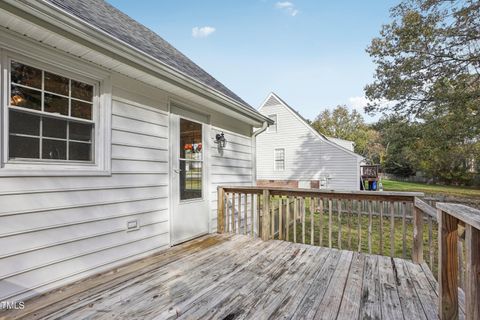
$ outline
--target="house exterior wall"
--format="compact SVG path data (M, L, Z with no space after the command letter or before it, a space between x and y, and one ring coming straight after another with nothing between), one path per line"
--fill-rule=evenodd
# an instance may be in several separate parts
M170 235L171 207L169 121L169 104L171 100L182 101L187 105L208 116L210 123L205 124L207 135L206 144L210 147L206 180L209 186L206 195L209 204L210 232L216 231L216 188L220 183L251 185L253 181L254 146L251 138L252 127L247 124L214 111L205 106L111 71L111 138L107 141L111 150L111 174L84 176L78 174L55 176L0 176L0 301L26 298L169 247L171 243ZM228 142L225 150L217 150L213 141L216 132L224 131ZM140 227L137 231L126 231L127 221L138 220ZM52 51L52 63L60 56L58 51ZM84 61L76 64L97 68L99 67ZM11 43L8 48L13 49L15 44ZM61 58L69 59L66 53Z
M340 147L324 140L316 134L285 106L279 103L274 105L268 104L260 108L260 112L265 115L277 114L277 132L266 131L258 136L256 140L257 148L257 182L263 183L272 179L276 183L283 181L316 181L329 176L327 188L342 190L359 190L359 158ZM285 170L281 171L274 170L274 148L285 148Z

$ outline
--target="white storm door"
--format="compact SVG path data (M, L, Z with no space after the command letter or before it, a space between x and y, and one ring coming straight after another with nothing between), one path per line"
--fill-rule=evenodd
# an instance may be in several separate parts
M172 244L177 244L208 233L209 229L209 221L208 199L206 177L206 162L205 133L204 124L186 119L171 113L171 124L170 122L172 145L171 177L172 183L172 215L171 234Z

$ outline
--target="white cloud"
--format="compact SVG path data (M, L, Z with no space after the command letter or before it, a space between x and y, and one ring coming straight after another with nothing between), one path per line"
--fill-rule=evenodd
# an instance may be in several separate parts
M350 106L354 109L359 109L363 111L364 107L368 104L369 100L366 97L362 96L354 96L356 97L352 97L348 98L349 106Z
M192 36L195 38L203 38L207 37L216 31L217 30L213 27L209 26L204 26L202 27L196 27L192 28Z
M364 96L355 96L353 97L348 98L348 104L352 109L356 109L363 112L368 103L373 102ZM381 108L386 107L390 107L394 106L396 102L383 99L376 101L375 102L380 105Z
M275 6L276 8L285 12L289 15L291 16L295 16L300 12L298 11L300 10L296 9L295 4L289 1L280 1L275 4Z

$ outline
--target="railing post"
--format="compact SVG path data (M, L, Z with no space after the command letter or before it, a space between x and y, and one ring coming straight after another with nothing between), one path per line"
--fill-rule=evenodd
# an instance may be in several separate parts
M439 292L439 315L440 319L451 320L459 318L458 289L458 266L457 262L458 256L457 248L458 234L458 219L439 209L437 209L438 230L439 240L439 266L438 270Z
M263 198L262 218L261 220L262 226L261 228L262 232L261 239L265 241L270 239L270 194L268 189L264 189L263 192Z
M413 238L412 259L414 263L420 264L424 262L423 257L423 212L414 205L413 208L413 222L414 220Z
M466 224L466 236L465 240L466 246L466 267L467 271L466 284L466 304L465 308L466 314L466 319L469 320L480 319L480 231L473 226Z
M224 190L220 185L217 189L217 233L224 233L225 225L225 214L224 210L225 206L225 195Z

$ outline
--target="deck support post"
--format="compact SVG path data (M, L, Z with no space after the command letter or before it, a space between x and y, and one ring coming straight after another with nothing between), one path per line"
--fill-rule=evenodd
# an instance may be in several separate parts
M457 244L458 238L458 219L439 209L437 209L439 244L439 266L438 270L439 292L439 317L443 320L453 320L459 318L458 285L458 248Z
M468 224L466 226L466 268L467 272L466 281L466 293L465 291L466 299L465 303L466 319L469 320L480 319L480 231Z
M413 236L412 259L414 263L420 264L424 262L423 255L423 212L419 209L417 207L413 206Z
M223 188L218 186L217 191L217 233L224 233L225 229L225 193Z
M262 216L261 223L262 225L261 230L262 230L261 239L265 241L270 239L270 193L268 189L264 189L263 192L263 197Z

